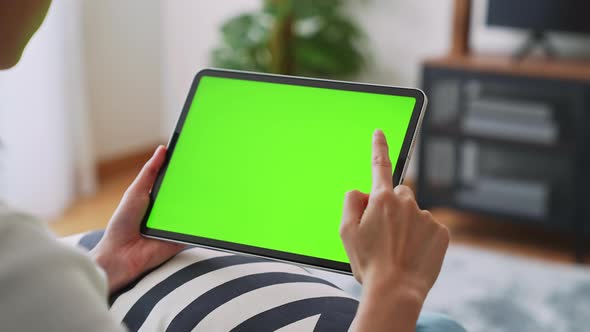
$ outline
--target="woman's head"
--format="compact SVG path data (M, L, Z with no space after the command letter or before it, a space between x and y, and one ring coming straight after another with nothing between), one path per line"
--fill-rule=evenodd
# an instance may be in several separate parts
M0 0L0 69L7 69L17 64L21 57L22 53L28 42L39 27L44 19L50 4L52 0Z

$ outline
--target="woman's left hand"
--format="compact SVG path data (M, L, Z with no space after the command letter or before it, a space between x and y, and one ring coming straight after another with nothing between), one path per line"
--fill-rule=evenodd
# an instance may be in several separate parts
M159 146L152 157L144 166L137 177L125 193L122 200L109 223L102 239L91 252L95 260L107 273L110 292L116 291L138 277L144 272L161 264L181 251L186 246L179 244L146 238L140 235L140 224L146 211L149 201L149 194L160 168L165 160L166 150L165 146Z

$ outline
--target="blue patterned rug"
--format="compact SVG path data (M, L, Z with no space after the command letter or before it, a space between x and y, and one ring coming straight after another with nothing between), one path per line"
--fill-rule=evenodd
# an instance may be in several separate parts
M425 305L425 310L445 313L457 320L470 332L575 332L590 331L590 268L559 264L553 264L540 261L516 257L464 246L451 246L439 279ZM356 296L360 295L360 287L349 277L318 271L313 271L336 283Z

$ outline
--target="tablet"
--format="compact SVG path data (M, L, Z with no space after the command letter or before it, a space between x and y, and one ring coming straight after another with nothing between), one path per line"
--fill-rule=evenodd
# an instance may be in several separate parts
M402 182L426 103L426 97L420 90L385 86L211 69L205 69L196 75L185 104L169 143L166 160L151 191L151 201L141 227L142 234L150 237L266 257L350 274L351 270L339 233L344 193L354 188L369 193L371 186L371 139L375 129L381 129L387 137L395 184Z

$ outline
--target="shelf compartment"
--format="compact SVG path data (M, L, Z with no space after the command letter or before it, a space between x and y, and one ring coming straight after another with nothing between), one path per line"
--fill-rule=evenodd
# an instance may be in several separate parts
M566 140L560 140L555 143L549 143L549 144L516 140L517 139L494 137L490 137L486 135L481 135L473 133L465 133L458 125L449 125L447 126L438 125L434 126L430 126L428 129L429 134L435 136L443 136L449 138L456 139L473 140L488 144L505 145L527 149L539 150L549 152L554 151L567 153L571 152L575 149L575 145L572 141Z

